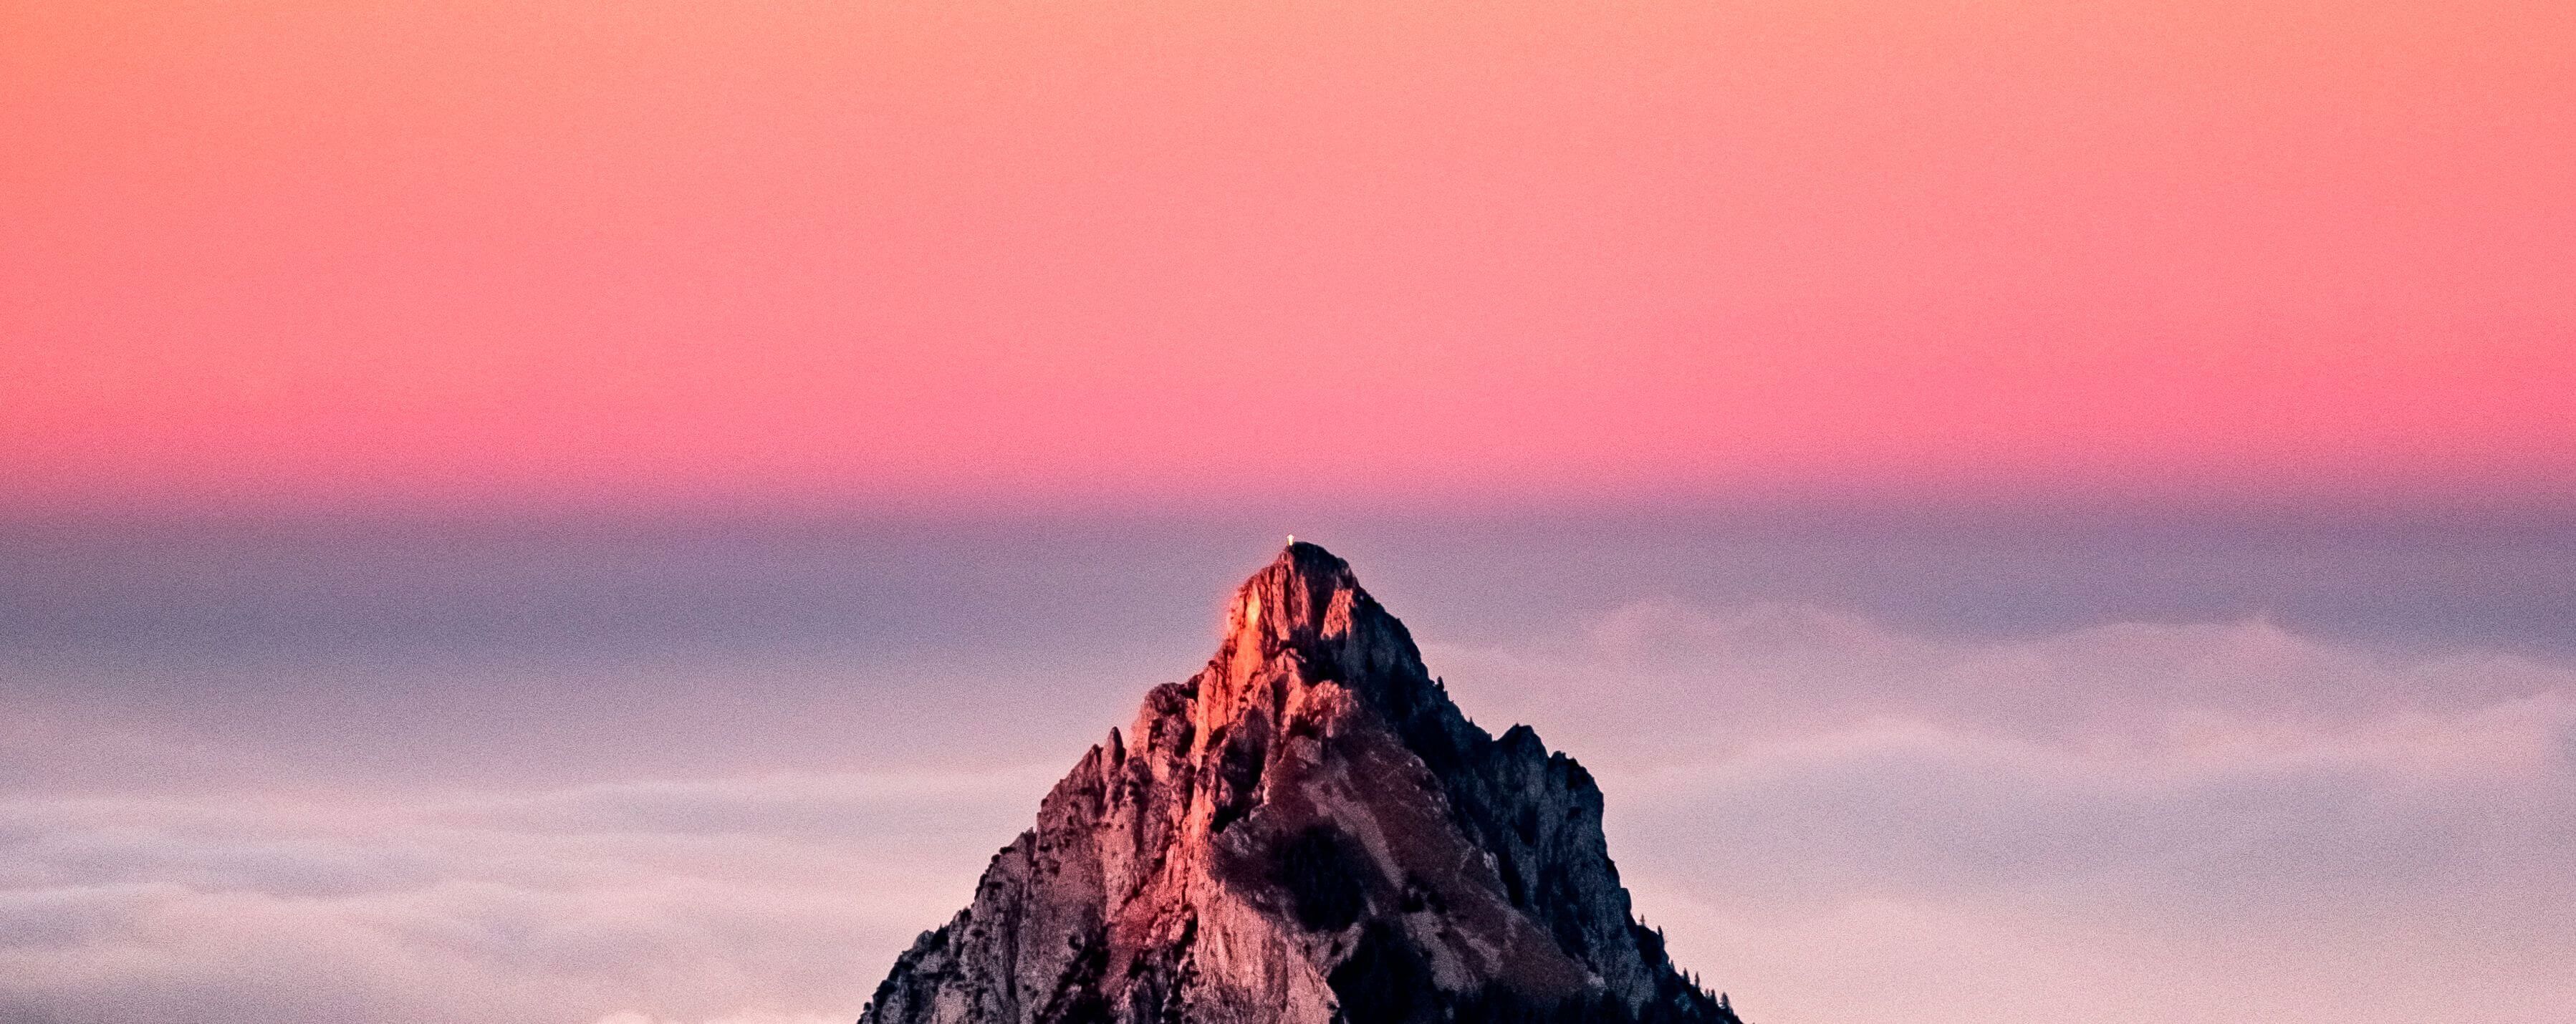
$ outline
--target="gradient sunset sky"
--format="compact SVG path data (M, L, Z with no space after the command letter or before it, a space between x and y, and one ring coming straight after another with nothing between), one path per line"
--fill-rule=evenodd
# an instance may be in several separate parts
M2560 1022L2576 999L2576 168L2576 6L2556 2L862 3L0 3L0 1020L13 1024L811 1024L851 1020L896 951L969 898L976 873L1086 745L1212 649L1223 596L1292 530L1347 557L1480 722L1528 722L1603 780L1613 856L1674 953L1760 1024Z
M2576 188L2575 14L2564 3L1757 3L1490 4L863 3L9 4L1 34L0 470L13 505L341 501L1109 505L1330 493L1346 503L1531 501L1786 490L2101 489L2122 493L2562 500L2576 487Z

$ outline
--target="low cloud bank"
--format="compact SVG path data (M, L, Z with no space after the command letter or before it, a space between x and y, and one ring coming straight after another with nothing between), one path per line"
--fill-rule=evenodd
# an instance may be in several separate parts
M1044 777L1025 771L953 776L803 776L601 786L527 794L206 801L13 799L0 809L0 1019L43 1022L210 1019L274 1022L487 1022L635 1020L757 1024L853 1019L877 970L918 931L951 913L988 855L1019 828Z
M1434 650L1466 701L1528 721L1597 768L1610 794L1612 843L1647 915L1667 927L1679 956L1751 994L1747 1009L1766 1024L1863 1020L2251 1019L2313 1021L2473 1016L2484 1021L2547 1021L2576 995L2576 669L2482 651L2372 652L2318 642L2261 622L2114 625L2010 642L1938 642L1815 608L1764 604L1713 611L1649 603L1622 610L1585 634L1509 649Z
M2576 992L2576 666L2469 650L2373 652L2319 642L2263 623L2121 624L2016 641L1938 641L1805 606L1637 604L1577 633L1498 648L1433 647L1427 657L1489 725L1526 720L1604 777L1614 850L1648 920L1669 930L1676 952L1764 1024L2029 1020L2553 1020ZM23 790L0 799L0 1019L38 1024L206 1019L288 1024L803 1024L851 1019L896 950L963 904L988 855L1023 826L1058 765L636 781L529 790L316 792L309 784L79 799ZM57 729L13 734L11 757L79 739Z

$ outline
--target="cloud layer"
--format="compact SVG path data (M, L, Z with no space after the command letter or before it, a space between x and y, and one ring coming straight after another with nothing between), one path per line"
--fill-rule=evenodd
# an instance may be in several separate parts
M944 918L992 849L1008 839L1044 778L1029 772L991 776L762 778L601 786L536 793L188 801L16 799L0 805L0 904L0 1018L40 1021L211 1019L282 1022L460 1022L635 1020L648 1007L655 1020L785 1022L828 1009L830 1019L853 1017L878 967L917 930Z
M1667 602L1629 605L1576 633L1427 652L1464 704L1489 723L1524 720L1595 768L1609 792L1613 848L1649 920L1668 929L1678 955L1765 1024L2092 1019L2338 1021L2441 1017L2540 1023L2576 995L2576 666L2525 655L2368 651L2319 641L2264 622L2122 623L2019 639L1934 639L1810 605L1753 603L1710 608ZM0 800L0 1017L30 1023L218 1019L293 1024L795 1024L852 1018L893 951L962 904L988 853L1015 833L1061 764L415 790L291 783L80 797L31 790ZM78 741L77 726L12 731L17 756Z
M1679 952L1740 989L1764 1022L2124 1019L2362 1020L2462 1014L2493 1021L2546 1021L2576 992L2576 867L2576 672L2561 664L2489 653L2393 654L2328 645L2261 622L2108 625L2019 641L1940 642L1809 607L1760 604L1716 611L1649 603L1616 613L1585 635L1514 649L1436 651L1464 699L1555 725L1549 736L1597 765L1610 792L1613 848Z

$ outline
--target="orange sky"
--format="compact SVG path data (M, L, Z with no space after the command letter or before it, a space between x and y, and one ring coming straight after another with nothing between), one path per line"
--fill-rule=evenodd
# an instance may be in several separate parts
M312 500L1188 502L1318 490L1355 501L1552 501L1778 489L2079 488L2199 495L2383 494L2565 499L2576 479L2576 15L2565 3L1752 3L1717 4L430 4L0 5L0 499L20 504Z

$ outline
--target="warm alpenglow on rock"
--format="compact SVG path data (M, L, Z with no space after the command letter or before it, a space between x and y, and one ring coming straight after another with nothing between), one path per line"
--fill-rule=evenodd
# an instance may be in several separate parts
M1045 1024L1049 1022L1359 1024L1454 1021L1737 1022L1733 1011L1669 962L1660 934L1637 923L1606 848L1600 791L1584 768L1519 725L1497 739L1467 719L1426 670L1406 629L1363 590L1346 564L1317 545L1293 542L1242 587L1229 608L1226 636L1207 667L1187 681L1153 688L1131 727L1089 750L1043 800L1036 825L994 856L967 908L902 954L861 1015L861 1024Z

